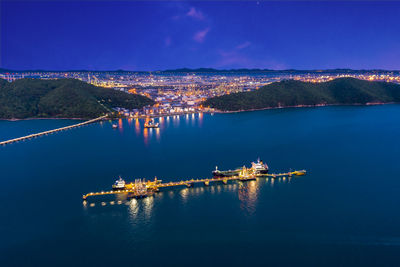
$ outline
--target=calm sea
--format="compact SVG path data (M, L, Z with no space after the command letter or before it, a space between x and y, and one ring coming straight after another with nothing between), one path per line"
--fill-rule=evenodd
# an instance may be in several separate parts
M143 130L143 121L129 120L118 120L119 130L112 129L111 122L99 123L11 145L0 147L0 258L1 266L118 266L189 266L222 265L245 266L261 265L286 266L400 266L400 105L395 105L362 107L332 107L271 110L230 114L197 114L163 119L160 130ZM291 169L307 169L308 175L299 178L270 180L260 179L251 182L222 184L167 190L146 199L134 200L113 196L93 198L83 203L81 197L84 193L109 189L119 175L129 181L139 178L152 179L156 176L164 181L211 177L211 171L217 166L221 169L230 169L249 164L259 157L267 162L272 172L282 172ZM0 140L76 123L71 120L32 120L14 122L0 121Z

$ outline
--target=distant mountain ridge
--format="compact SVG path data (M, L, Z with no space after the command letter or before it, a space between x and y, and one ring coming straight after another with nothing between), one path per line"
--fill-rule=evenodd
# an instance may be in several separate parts
M270 108L302 106L329 105L337 105L341 104L345 105L377 103L400 103L400 85L392 83L366 81L353 78L339 78L331 81L320 83L311 83L293 80L286 80L269 84L255 91L230 94L207 99L202 105L224 111L241 111Z
M322 69L324 70L316 69L312 70L290 69L279 70L269 69L262 69L254 68L250 69L246 68L232 69L225 69L203 68L197 68L193 69L187 68L182 68L178 69L164 70L159 72L172 73L208 73L212 72L221 73L219 72L228 73L236 73L253 72L260 73L258 72L275 73L282 73L303 72L307 72L305 73L312 72L326 72L333 73L337 72L339 73L360 72L365 72L372 71L383 72L388 70L364 70L342 69Z
M131 109L144 107L142 106L153 104L153 100L143 96L130 94L120 91L99 87L74 79L43 80L37 79L20 79L10 83L0 78L0 119L7 119L42 118L94 118L110 112L111 108L116 107L122 107Z
M79 72L102 73L353 73L376 72L393 72L400 73L400 70L371 69L349 69L345 68L325 69L311 69L307 70L303 69L287 69L281 70L252 68L252 69L245 68L231 69L200 68L180 68L176 69L156 70L152 71L138 70L125 70L121 69L113 70L87 70L83 69L79 70L45 70L41 69L31 70L15 70L0 68L0 73L12 73L35 72L61 72Z

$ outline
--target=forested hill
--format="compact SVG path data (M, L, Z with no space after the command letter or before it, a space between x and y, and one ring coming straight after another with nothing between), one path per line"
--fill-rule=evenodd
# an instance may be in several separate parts
M258 109L280 107L286 107L307 105L332 104L358 104L379 103L400 102L400 85L392 83L366 81L353 78L339 78L331 81L320 83L311 83L292 80L286 80L269 84L254 91L238 93L211 98L206 100L202 105L224 111L233 111Z
M146 105L153 104L152 100L143 96L130 94L120 91L94 86L84 82L74 79L43 80L37 79L21 79L10 83L4 80L0 79L0 119L46 118L94 118L109 112L112 107L122 107L131 109L136 108L140 108Z

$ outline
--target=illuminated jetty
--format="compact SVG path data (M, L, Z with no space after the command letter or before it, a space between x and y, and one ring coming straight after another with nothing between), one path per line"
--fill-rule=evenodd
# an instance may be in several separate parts
M107 115L101 117L90 120L76 124L51 130L46 131L21 137L12 139L5 141L0 142L0 145L5 145L13 143L30 139L46 135L51 134L62 131L68 130L79 127L96 122L104 119L107 118Z
M183 180L175 182L162 183L160 179L158 181L156 177L154 181L150 181L138 183L130 183L125 186L124 189L107 191L95 192L89 193L82 196L83 200L85 200L89 197L107 195L124 194L128 194L128 196L135 198L139 198L148 196L153 194L157 192L162 188L170 188L182 186L191 187L196 184L201 184L207 186L211 183L221 182L226 185L230 181L245 181L254 180L257 178L276 178L288 176L288 177L305 175L307 171L303 170L298 171L292 171L284 173L270 174L259 174L243 175L228 177L209 178L201 179L195 179ZM146 189L145 193L142 189L144 185ZM137 189L140 187L140 190Z

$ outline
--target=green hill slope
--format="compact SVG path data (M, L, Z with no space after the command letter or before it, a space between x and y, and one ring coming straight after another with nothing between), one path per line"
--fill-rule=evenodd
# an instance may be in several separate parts
M270 84L255 91L249 92L238 93L211 98L206 100L202 105L224 111L233 111L259 109L267 108L325 104L358 104L377 103L400 102L400 85L391 83L379 82L373 82L351 78L340 78L328 82L320 83L310 83L292 80L287 80Z
M73 79L45 80L33 79L21 79L11 83L5 81L0 79L0 118L6 119L39 118L59 117L68 118L93 118L104 114L114 107L122 107L131 109L136 108L140 108L146 105L153 104L152 100L143 96L130 94L123 92L91 85L81 81Z

